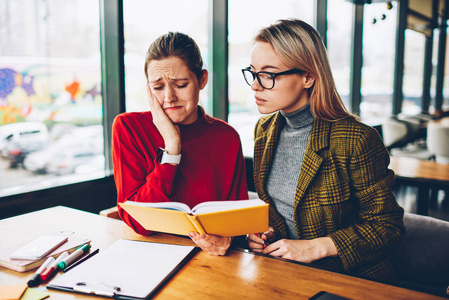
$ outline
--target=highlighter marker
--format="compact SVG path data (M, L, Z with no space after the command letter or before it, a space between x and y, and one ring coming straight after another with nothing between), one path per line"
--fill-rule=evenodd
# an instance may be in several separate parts
M65 251L51 264L45 270L40 276L42 281L45 281L50 278L53 273L57 270L59 262L66 258L68 256L68 252L66 251Z
M56 260L52 257L49 257L39 268L31 278L28 282L28 287L33 287L38 286L41 282L41 274L49 265L55 261Z
M81 256L88 252L90 248L90 246L89 244L85 244L83 245L82 245L76 250L74 252L64 259L60 261L58 265L60 269L64 269L65 268Z

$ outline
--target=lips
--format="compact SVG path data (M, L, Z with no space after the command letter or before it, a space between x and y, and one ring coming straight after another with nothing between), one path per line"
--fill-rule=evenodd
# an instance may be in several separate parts
M255 101L257 105L262 105L266 103L267 101L261 98L257 97L255 97L255 100L257 101Z
M175 106L171 107L167 107L163 109L166 111L171 111L176 110L182 108L182 106Z

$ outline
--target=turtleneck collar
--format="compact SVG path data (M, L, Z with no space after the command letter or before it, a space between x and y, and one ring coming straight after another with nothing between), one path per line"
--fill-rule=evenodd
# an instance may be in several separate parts
M286 126L296 129L297 129L308 126L314 122L315 118L312 113L310 109L310 105L308 102L307 104L298 110L291 113L286 113L282 111L279 112L285 117L286 123L285 127Z
M181 137L182 140L190 140L195 139L201 136L207 129L210 122L210 120L201 106L198 106L198 118L195 122L186 125L178 124L180 129Z

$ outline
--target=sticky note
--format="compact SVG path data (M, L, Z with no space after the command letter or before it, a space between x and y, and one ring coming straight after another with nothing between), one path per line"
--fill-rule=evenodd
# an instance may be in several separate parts
M45 292L36 288L28 288L20 299L21 300L40 300L50 296L48 292Z
M18 285L0 286L0 300L17 300L21 298L27 288L27 284L20 284Z

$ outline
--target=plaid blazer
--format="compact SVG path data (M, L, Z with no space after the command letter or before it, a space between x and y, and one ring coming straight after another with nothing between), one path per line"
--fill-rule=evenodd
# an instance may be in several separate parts
M311 239L328 236L332 239L338 251L338 257L327 257L313 263L335 271L381 280L395 280L395 273L387 255L387 250L399 241L405 232L403 221L403 209L397 204L392 188L394 181L394 172L388 169L389 155L379 135L376 130L352 118L348 118L335 122L330 122L319 119L315 119L300 172L295 196L294 217L296 232L299 239ZM270 205L269 213L270 224L275 230L277 239L285 238L287 233L285 221L278 212L266 189L267 178L269 174L277 141L285 120L280 112L260 118L255 129L254 170L255 187L259 197Z

